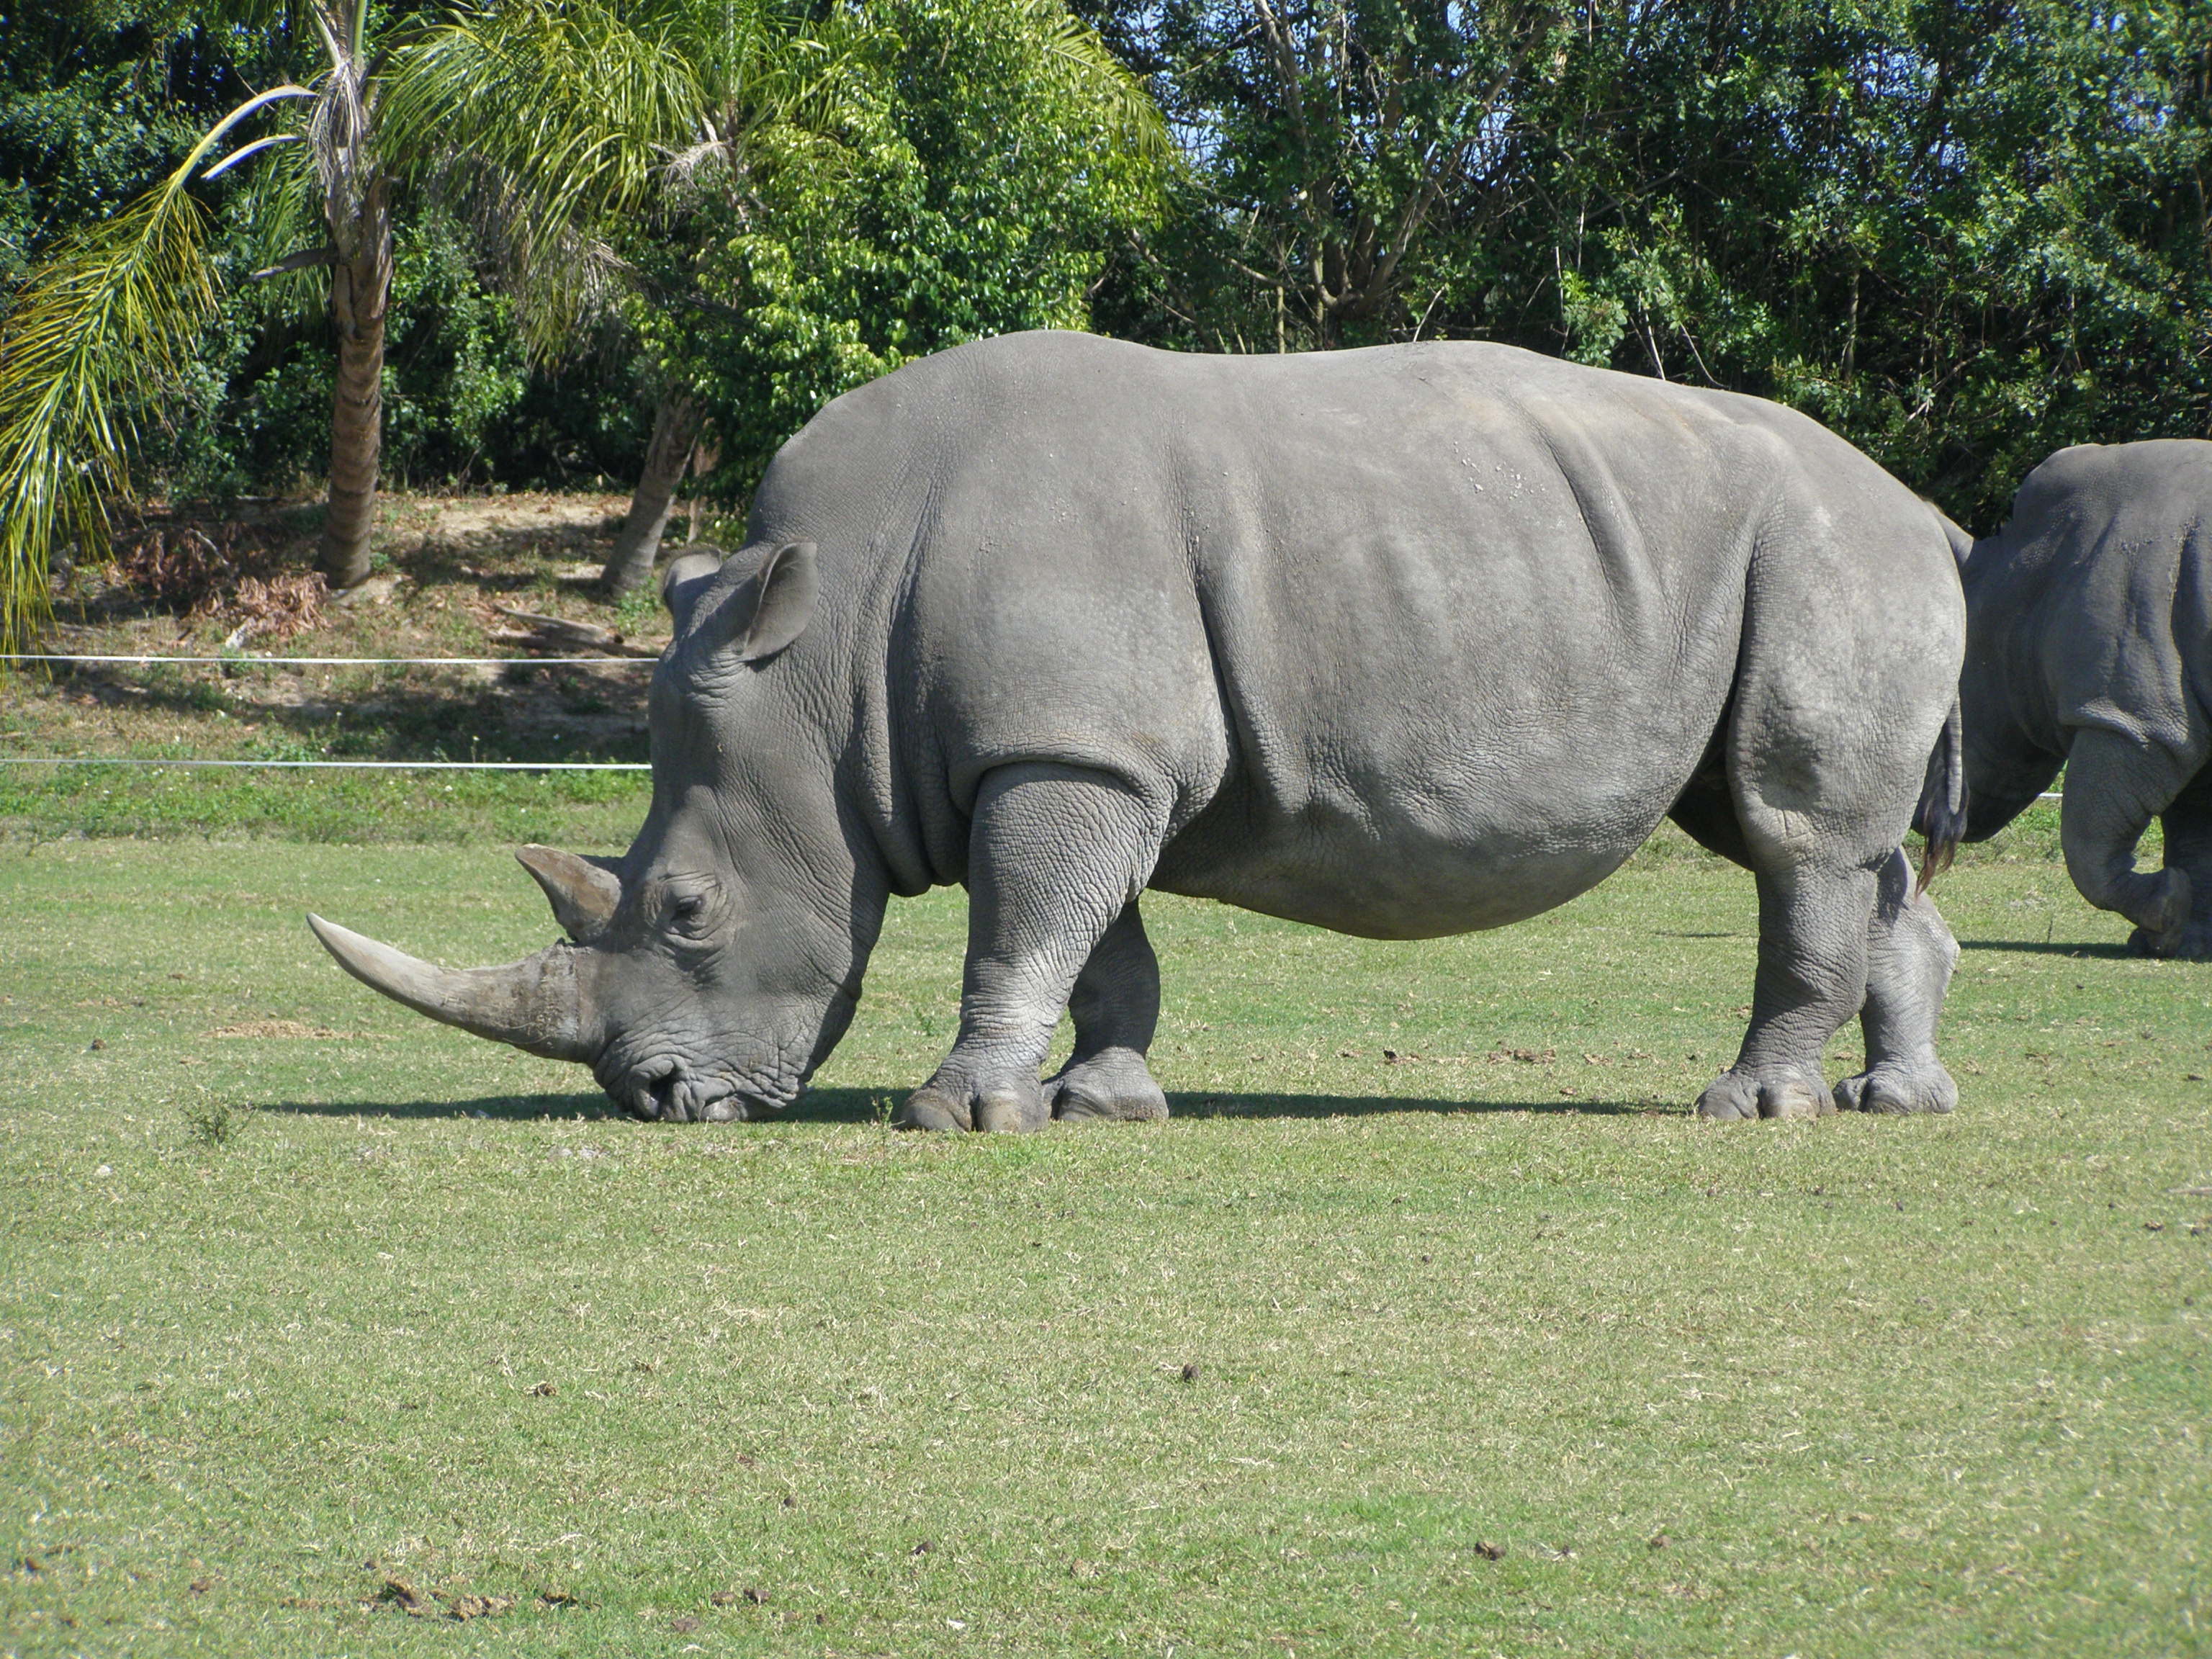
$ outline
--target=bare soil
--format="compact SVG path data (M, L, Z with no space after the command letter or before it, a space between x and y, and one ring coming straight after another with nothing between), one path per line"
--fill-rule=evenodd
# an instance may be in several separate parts
M118 538L126 550L158 536L167 549L201 548L207 569L173 574L178 560L131 560L65 573L56 597L56 623L38 648L56 653L214 657L526 658L529 648L495 636L520 625L501 608L594 624L650 653L665 641L666 620L648 592L615 605L578 580L604 562L628 501L619 494L528 494L498 495L391 495L383 499L375 574L362 587L308 605L307 617L285 614L283 579L313 571L319 508L276 501L240 502L218 514L153 506ZM608 655L604 663L538 667L481 665L276 666L87 664L0 673L0 752L48 755L574 760L643 758L647 659Z

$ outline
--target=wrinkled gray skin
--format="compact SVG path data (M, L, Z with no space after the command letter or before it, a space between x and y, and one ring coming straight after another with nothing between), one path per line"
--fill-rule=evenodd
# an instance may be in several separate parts
M1966 838L1984 840L2001 830L2066 768L2061 839L2070 877L2087 901L2135 921L2132 948L2162 957L2212 957L2212 441L2176 440L2066 448L2036 467L2016 493L2009 520L1997 534L1973 542L1950 525L1969 602L1969 647L1961 686L1968 794ZM2135 849L2153 817L2163 817L2165 868L2137 873Z
M750 1118L787 1104L848 1025L889 896L965 883L971 928L957 1043L900 1117L915 1128L1031 1129L1052 1117L1159 1118L1167 1105L1146 1065L1160 983L1138 907L1149 885L1370 937L1413 939L1503 925L1561 904L1606 877L1667 817L1755 873L1762 912L1753 1012L1740 1057L1698 1102L1708 1117L1812 1116L1833 1107L1948 1110L1956 1098L1932 1041L1956 946L1897 848L1956 685L1965 623L1944 538L1919 501L1838 438L1779 406L1464 343L1265 358L1178 356L1085 336L1036 332L965 347L909 366L836 400L781 452L757 494L742 553L678 562L667 586L677 632L653 684L653 803L641 834L618 863L525 849L574 940L510 968L448 974L317 921L317 930L350 972L441 1019L590 1065L617 1103L647 1118ZM1862 1012L1871 1069L1830 1091L1820 1071L1824 1043ZM1069 1065L1039 1084L1056 1018L1072 1006L1077 1039Z

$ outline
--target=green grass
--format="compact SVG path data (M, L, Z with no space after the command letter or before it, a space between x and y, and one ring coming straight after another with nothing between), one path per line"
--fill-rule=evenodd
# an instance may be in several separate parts
M78 842L0 849L0 1653L30 1654L1007 1654L2169 1655L2211 1652L2212 1418L2212 969L2125 957L2123 922L2084 908L2028 829L1938 889L1966 949L1945 1032L1966 1100L1953 1119L1700 1127L1686 1105L1738 1040L1753 957L1749 879L1680 849L1647 856L1579 902L1514 930L1417 946L1373 945L1192 902L1151 902L1169 997L1156 1059L1176 1119L1006 1139L896 1137L877 1121L950 1038L963 920L957 894L896 906L858 1024L807 1104L775 1126L640 1126L608 1116L584 1074L434 1028L343 978L299 923L306 906L446 961L511 957L551 935L529 883L495 848ZM461 1621L453 1597L514 1599Z
M645 774L596 772L556 774L246 770L200 769L0 767L0 843L115 837L283 840L339 844L540 842L557 845L625 845L647 810L651 787Z

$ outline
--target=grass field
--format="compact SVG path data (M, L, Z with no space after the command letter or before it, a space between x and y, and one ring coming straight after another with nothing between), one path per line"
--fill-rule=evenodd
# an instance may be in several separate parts
M858 1024L809 1100L782 1124L647 1127L610 1117L585 1074L432 1027L342 977L300 925L306 907L448 962L515 957L552 933L530 883L496 848L94 841L0 844L0 1650L10 1654L1802 1655L2212 1654L2212 968L2131 960L2047 859L2048 825L1952 874L1938 892L1966 948L1945 1030L1965 1103L1953 1119L1700 1127L1686 1105L1739 1038L1753 948L1749 879L1671 842L1572 906L1511 931L1417 946L1369 945L1193 902L1152 902L1169 998L1155 1059L1176 1118L1010 1139L896 1137L879 1120L950 1040L963 921L957 893L896 906Z

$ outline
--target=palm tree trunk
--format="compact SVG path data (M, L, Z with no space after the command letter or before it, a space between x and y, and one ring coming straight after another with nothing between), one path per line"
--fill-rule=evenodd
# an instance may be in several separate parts
M379 179L366 193L352 242L356 254L332 265L331 313L337 347L327 509L320 545L319 567L330 588L339 591L358 585L368 576L380 451L381 392L386 307L392 276L392 235L387 181Z
M689 465L700 423L699 404L685 392L673 392L659 401L643 468L629 508L600 578L601 586L611 597L621 597L650 579L677 492Z

